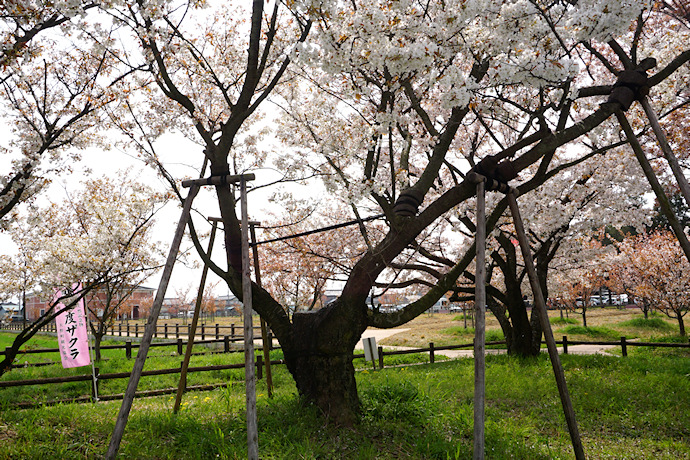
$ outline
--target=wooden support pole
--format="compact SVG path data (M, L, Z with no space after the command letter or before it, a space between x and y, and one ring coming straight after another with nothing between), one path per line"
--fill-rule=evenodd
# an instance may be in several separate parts
M625 115L622 111L618 110L616 113L617 118L647 179L660 205L662 212L667 219L683 250L690 262L690 243L672 208L668 198L644 152L641 145L627 119Z
M509 205L513 219L516 233L534 297L535 306L537 310L547 346L548 352L552 365L558 389L573 447L576 460L584 460L585 456L573 407L567 387L564 371L560 359L548 316L545 301L537 276L531 251L519 210L514 190L510 190L507 195Z
M650 103L647 96L641 98L640 102L650 122L650 124L656 136L662 151L675 177L687 205L690 206L690 186L681 167L674 153L660 124L656 113Z
M260 320L262 340L263 362L265 363L265 367L267 390L268 397L272 399L273 393L273 389L270 354L271 345L266 322L261 316ZM261 225L256 222L249 222L250 237L253 248L252 252L253 256L255 276L255 280L258 286L262 287L258 252L258 248L255 244L256 242L255 227Z
M193 317L184 357L181 367L180 377L176 397L174 404L173 411L176 414L179 410L183 394L186 388L186 377L194 343L195 334L202 305L204 289L209 268L207 264L204 264L196 301ZM211 255L217 229L217 222L213 222L209 241L209 245L207 253L209 258Z
M486 229L485 198L485 177L477 176L476 227L475 290L475 301L476 321L474 345L474 434L473 460L479 460L484 459L485 423L485 313L486 303L485 280L486 276L485 267Z
M170 279L175 261L190 214L193 200L199 190L199 186L192 186L185 200L183 210L178 223L155 298L149 314L146 328L137 355L123 400L115 425L106 456L106 460L114 460L117 454L138 385L152 338L155 327Z
M244 177L240 182L241 224L242 277L243 297L244 342L245 364L246 399L247 441L248 450L247 455L248 460L258 460L258 433L256 413L256 386L253 338L252 309L252 284L250 276L249 241L249 232L247 202L247 190L246 181Z

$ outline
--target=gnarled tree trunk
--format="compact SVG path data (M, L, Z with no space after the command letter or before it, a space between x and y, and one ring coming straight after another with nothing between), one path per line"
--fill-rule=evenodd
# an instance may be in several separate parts
M289 340L282 344L287 366L295 381L299 393L305 402L315 404L330 419L339 424L350 425L356 421L359 414L359 403L352 360L355 346L366 327L366 309L363 304L361 307L343 308L344 301L340 299L320 310L305 312L296 312L292 319L292 329Z

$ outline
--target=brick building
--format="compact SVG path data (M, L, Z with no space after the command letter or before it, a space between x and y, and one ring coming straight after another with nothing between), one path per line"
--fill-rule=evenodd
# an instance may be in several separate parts
M136 319L145 318L153 302L155 289L142 286L137 286L130 291L128 288L122 295L128 295L126 299L122 302L118 310L117 319ZM46 300L40 296L36 295L27 294L26 299L26 306L27 320L32 321L42 316L49 307L50 300ZM89 308L95 311L102 314L107 298L105 290L100 289L86 295L86 303Z

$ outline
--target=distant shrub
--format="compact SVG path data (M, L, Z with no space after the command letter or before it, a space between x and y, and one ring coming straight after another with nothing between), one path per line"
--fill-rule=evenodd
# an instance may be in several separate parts
M645 329L651 329L661 331L669 331L673 329L673 326L668 323L661 318L636 318L620 323L621 326L638 328Z
M617 332L609 328L600 326L596 327L588 327L572 325L566 327L559 330L559 332L568 335L576 335L585 336L593 338L599 338L610 339L608 338L618 339L620 334Z
M578 320L574 318L566 318L556 317L554 318L550 318L550 323L554 325L575 325L580 324Z

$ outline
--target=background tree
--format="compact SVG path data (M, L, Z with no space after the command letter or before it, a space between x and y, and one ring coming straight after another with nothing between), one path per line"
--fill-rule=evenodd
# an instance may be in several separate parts
M61 287L65 280L80 281L84 285L92 332L95 339L96 359L100 359L100 344L104 334L133 290L157 269L160 252L156 242L150 240L153 218L168 197L124 176L119 180L98 179L86 182L80 192L69 196L65 202L52 204L36 210L29 219L33 225L31 239L33 246L32 256L33 294L52 299L52 287ZM34 332L53 317L52 305L49 305L44 315L33 322L29 329ZM16 285L24 280L22 273L15 274L3 268L5 285ZM11 229L20 244L26 236L13 222ZM24 344L33 334L22 334L19 341ZM23 278L13 280L18 274Z
M91 41L80 40L79 25L89 9L96 7L93 2L70 1L42 2L25 2L10 0L0 6L0 41L3 45L0 51L0 110L12 131L3 140L0 150L9 169L0 176L0 225L6 224L8 213L19 203L29 198L45 185L48 172L69 171L69 165L79 157L78 150L95 141L97 137L92 127L102 125L101 108L113 100L113 85L122 77L115 74L116 59L101 47L93 47Z
M660 312L677 321L679 327L680 335L685 336L684 318L690 308L690 292L687 288L690 282L690 264L684 255L677 241L669 231L659 231L651 234L628 238L618 245L621 255L618 266L623 265L627 271L632 272L632 277L628 274L618 275L631 277L635 283L630 289L636 297L649 303L652 309Z

